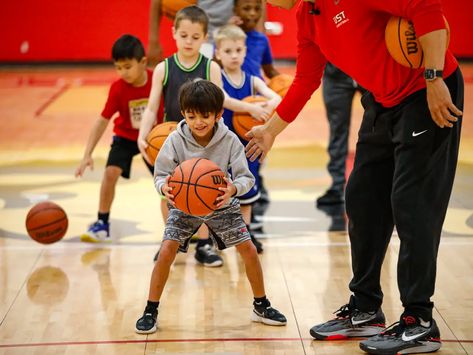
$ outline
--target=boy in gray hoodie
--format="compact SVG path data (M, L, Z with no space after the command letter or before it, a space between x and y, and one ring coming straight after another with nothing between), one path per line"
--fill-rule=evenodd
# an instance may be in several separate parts
M186 120L180 122L176 130L169 135L159 153L155 163L155 185L159 193L167 198L169 205L169 216L166 223L163 240L158 258L152 273L148 301L142 317L136 323L135 332L142 334L148 334L157 331L157 310L163 290L178 249L185 252L193 233L204 223L208 226L212 237L221 250L234 245L245 263L246 273L254 294L253 311L250 320L270 325L285 325L287 321L284 315L272 307L266 296L261 265L254 245L241 215L239 203L235 196L243 195L251 188L255 180L248 167L243 146L236 135L227 128L220 119L223 112L224 95L221 89L210 81L201 80L185 84L181 87L179 100L181 110ZM220 189L224 194L216 199L217 209L209 215L202 217L188 215L176 208L173 199L172 190L167 181L177 165L190 158L205 158L215 162L226 175L227 186ZM227 174L231 170L231 177Z

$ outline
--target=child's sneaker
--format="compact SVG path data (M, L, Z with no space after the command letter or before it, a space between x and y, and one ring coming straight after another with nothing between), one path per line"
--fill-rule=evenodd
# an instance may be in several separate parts
M419 318L411 316L404 316L400 321L395 323L381 333L360 343L360 348L370 354L379 354L383 355L421 353L428 353L437 351L441 346L440 333L435 321L433 318L430 322L426 322Z
M195 258L197 261L205 266L210 267L218 267L223 265L223 259L217 254L215 250L211 245L207 244L201 247L196 247Z
M385 326L385 317L381 309L371 312L363 312L347 304L336 311L336 318L321 324L316 325L310 329L311 336L318 340L335 340L346 339L350 337L367 337L375 335L384 330Z
M80 237L81 241L86 242L100 243L103 242L111 242L109 231L109 223L106 223L101 220L99 220L94 223L90 225L86 233L82 234Z
M158 313L156 309L154 311L147 309L145 309L145 310L142 317L136 321L135 332L141 334L149 334L153 333L157 331L157 315Z
M275 309L270 306L264 308L256 307L254 308L250 319L254 322L259 322L268 325L279 326L286 325L287 321L285 316Z

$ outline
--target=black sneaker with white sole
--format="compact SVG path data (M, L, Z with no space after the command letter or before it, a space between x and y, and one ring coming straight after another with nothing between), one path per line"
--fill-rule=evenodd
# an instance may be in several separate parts
M419 353L428 353L437 351L441 346L440 333L435 321L433 319L428 322L424 321L420 318L412 316L403 316L400 321L395 323L384 331L373 337L360 342L360 348L364 351L370 354L389 355Z
M268 325L279 326L286 325L287 321L286 317L281 313L277 310L270 306L264 307L257 307L255 306L252 313L251 318L252 322L259 322Z
M150 310L146 308L141 318L137 320L135 328L135 332L141 334L149 334L153 333L157 331L157 315L158 313L156 309L154 310Z
M206 245L200 247L196 247L195 258L197 261L207 267L219 267L223 265L223 259L216 253L215 248L208 244L204 244Z
M337 340L346 339L350 337L367 337L375 335L379 333L385 329L385 317L381 309L371 312L362 312L348 304L343 306L335 312L336 318L321 324L316 325L309 330L312 337L318 340Z

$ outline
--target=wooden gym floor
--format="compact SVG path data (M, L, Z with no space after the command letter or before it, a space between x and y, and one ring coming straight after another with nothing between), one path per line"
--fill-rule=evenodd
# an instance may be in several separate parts
M96 168L82 179L74 179L74 170L81 158L89 130L105 103L109 82L115 78L113 68L107 67L2 69L0 77L0 354L271 354L361 354L357 340L326 342L312 341L309 328L332 317L334 311L348 300L347 284L350 278L350 252L347 233L328 231L344 225L344 215L339 211L320 211L314 208L314 199L326 189L330 181L325 169L326 160L327 123L319 92L315 94L299 118L278 139L263 172L272 202L264 218L264 233L259 235L266 251L261 255L268 295L274 305L288 317L287 327L272 327L250 322L252 296L241 261L233 248L222 253L225 263L221 268L211 269L198 266L193 258L194 246L187 255L180 254L174 266L160 306L158 333L147 336L135 334L134 325L145 305L153 257L158 247L163 229L158 198L149 175L138 157L134 163L131 180L119 182L111 216L113 240L112 245L94 245L81 243L78 237L96 217L100 181L111 135L110 128L94 153ZM443 340L442 354L473 354L473 105L473 66L464 64L463 69L466 82L466 102L460 160L440 249L434 315L439 325ZM69 217L69 229L63 241L47 246L37 244L26 235L24 224L26 213L33 204L48 198L62 205ZM383 307L389 323L396 321L401 311L396 281L396 265L399 246L398 238L394 236L387 253L382 279L385 296ZM352 151L362 111L357 101L354 105L351 140ZM282 71L293 72L292 66Z

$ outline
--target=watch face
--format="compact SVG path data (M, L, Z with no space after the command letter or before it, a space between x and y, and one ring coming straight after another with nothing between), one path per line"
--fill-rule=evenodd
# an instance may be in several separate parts
M424 78L427 80L431 80L435 78L435 73L433 69L426 69L424 72Z

